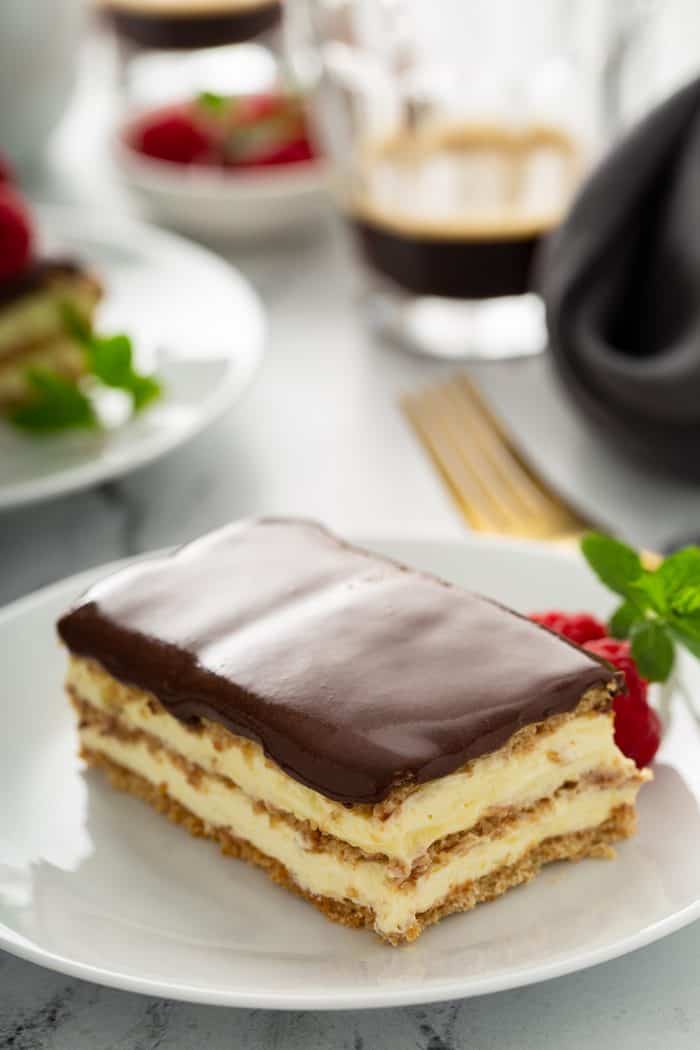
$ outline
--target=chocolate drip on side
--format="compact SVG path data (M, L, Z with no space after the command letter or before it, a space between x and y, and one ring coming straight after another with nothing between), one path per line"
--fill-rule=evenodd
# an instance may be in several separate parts
M97 660L114 678L154 693L173 716L187 723L205 717L257 742L292 777L328 797L350 804L382 801L398 782L432 780L502 746L518 728L574 709L587 688L614 682L614 670L539 626L493 602L348 545L312 522L266 519L233 524L170 555L145 560L95 585L57 627L70 652Z

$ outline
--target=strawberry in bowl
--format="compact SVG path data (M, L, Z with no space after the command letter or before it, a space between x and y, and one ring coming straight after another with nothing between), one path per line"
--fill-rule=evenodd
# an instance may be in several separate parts
M265 235L312 222L326 198L324 165L309 131L304 100L297 94L274 92L254 95L222 96L206 92L186 101L144 113L124 124L115 138L115 157L128 187L141 197L158 219L191 235L217 239Z

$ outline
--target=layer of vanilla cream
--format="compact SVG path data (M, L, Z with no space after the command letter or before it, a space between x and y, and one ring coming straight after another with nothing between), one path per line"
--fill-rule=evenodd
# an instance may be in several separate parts
M68 302L81 316L89 317L100 295L99 288L91 278L71 275L64 276L56 275L52 280L50 289L44 289L28 292L0 309L0 358L22 348L65 335L65 323L62 312L62 304Z
M539 734L531 749L488 755L467 769L424 784L400 803L389 816L383 817L368 807L349 807L329 799L286 775L257 745L233 746L217 751L214 737L195 731L168 714L150 710L148 695L117 682L95 663L72 656L67 681L76 694L95 707L118 716L123 726L146 731L204 770L226 776L250 796L291 815L370 854L382 853L406 871L437 839L468 829L495 808L527 805L554 794L561 785L595 771L622 780L635 774L635 767L614 744L611 716L593 712L570 719L552 732Z
M388 865L377 860L347 859L333 851L310 851L304 844L303 833L286 821L275 820L240 789L217 778L203 775L195 787L163 748L150 748L145 740L124 741L88 726L79 731L84 747L101 753L156 785L165 785L168 794L211 827L225 828L257 849L282 863L296 884L308 893L338 900L346 900L373 910L377 931L389 937L402 934L412 926L417 916L443 901L458 887L515 862L543 840L597 826L606 820L616 806L633 803L639 786L638 782L615 788L588 788L576 793L563 792L541 811L526 814L497 838L480 840L465 851L455 851L415 880L399 884L391 878Z

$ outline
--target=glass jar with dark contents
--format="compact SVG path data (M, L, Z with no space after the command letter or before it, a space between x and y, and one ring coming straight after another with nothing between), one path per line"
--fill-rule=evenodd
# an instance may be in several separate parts
M293 53L298 73L313 89L315 119L322 145L334 163L339 206L358 248L370 321L383 335L410 348L440 357L495 358L535 352L545 347L544 309L534 287L535 260L544 239L558 224L598 147L600 117L594 72L599 31L587 0L306 0L294 0Z
M121 78L126 101L132 110L179 101L189 94L210 93L225 96L242 93L248 94L268 90L278 77L279 29L282 18L282 0L98 0L103 18L113 31L118 44Z

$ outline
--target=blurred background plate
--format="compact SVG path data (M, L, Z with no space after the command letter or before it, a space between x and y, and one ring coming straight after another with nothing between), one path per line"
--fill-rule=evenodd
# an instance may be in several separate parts
M114 430L103 433L70 433L38 438L0 424L0 510L77 490L121 475L150 462L188 440L221 415L240 397L260 363L264 346L265 324L261 303L247 282L232 266L203 249L139 223L124 219L112 221L69 209L42 206L38 212L40 231L48 252L73 255L94 269L105 287L105 298L98 315L98 329L107 333L124 331L132 338L138 361L156 370L164 385L164 396L147 411Z

